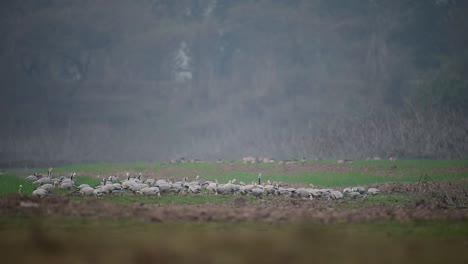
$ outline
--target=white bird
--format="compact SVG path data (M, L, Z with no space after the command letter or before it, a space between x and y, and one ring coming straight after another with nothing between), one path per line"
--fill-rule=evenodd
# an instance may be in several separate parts
M161 182L155 186L158 187L161 193L168 193L172 191L172 184L167 182Z
M23 186L21 185L19 185L19 189L18 192L21 196L23 190Z
M44 189L40 188L37 189L32 192L33 197L34 196L43 197L47 195L48 195L48 191Z
M37 185L52 184L53 182L53 180L49 177L44 177L42 178L41 178L33 182L33 184Z
M88 186L84 186L84 187L80 189L80 191L81 195L86 196L90 196L94 195L94 193L95 189L91 187Z
M226 184L218 184L217 190L217 194L230 194L234 193L234 189L236 188L233 183L228 183Z
M150 179L150 178L146 180L145 179L144 183L150 185L148 186L152 186L155 185L156 181L154 179Z
M264 190L262 186L258 185L260 186L257 186L251 190L252 195L256 196L257 198L262 196L264 194Z
M73 189L75 186L73 181L65 181L61 183L60 183L59 187L60 189L69 190Z
M358 192L362 195L366 193L366 189L363 187L353 187L352 190L352 192Z
M80 190L86 187L90 187L90 185L88 184L80 184L82 185L78 186L78 190L79 188Z
M135 192L146 196L156 196L161 197L159 188L157 187L145 187Z
M58 183L56 180L53 184L46 184L42 185L37 189L43 189L47 191L48 192L49 192L53 191L56 187Z
M351 193L347 193L347 195L354 199L362 197L362 195L358 192L349 192Z
M146 184L141 183L137 183L133 185L128 189L134 192L138 191L143 188L147 188L150 187ZM113 190L113 186L111 185L110 186Z
M109 175L108 181L115 182L117 182L119 180L117 176L115 176L111 175L110 177Z
M168 183L165 179L161 179L156 181L156 185L164 184Z
M30 175L25 178L25 180L33 182L38 180L40 178L37 173L32 174L34 175Z
M298 188L295 193L300 197L303 198L311 198L311 194L307 189L303 188Z
M245 195L251 192L251 190L255 188L255 185L251 184L247 184L249 185L244 185L240 186L239 191L239 192L241 195Z
M263 188L265 191L266 195L274 195L276 191L276 187L274 185L270 184L269 185L265 185Z
M201 192L201 186L197 184L191 184L187 187L189 187L189 191L192 193L197 194Z
M95 197L101 197L105 194L104 193L101 188L97 188L93 190L93 193Z
M210 181L206 181L203 185L204 185L206 190L212 193L216 194L217 190L217 188L218 184L215 182Z
M314 188L308 190L311 195L310 199L311 197L311 199L320 198L322 196L322 192L320 190L316 189L312 189Z
M343 198L343 194L339 191L332 191L329 196L329 198L333 199L334 200L341 199Z
M368 194L372 195L376 195L380 193L380 191L378 189L374 188L369 188L367 191Z
M343 194L347 195L345 194L352 192L352 189L350 188L344 188L343 190Z

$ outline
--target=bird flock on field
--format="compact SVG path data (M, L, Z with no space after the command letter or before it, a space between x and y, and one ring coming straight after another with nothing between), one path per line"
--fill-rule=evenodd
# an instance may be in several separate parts
M160 197L164 194L185 194L230 195L250 195L260 198L264 196L271 196L294 197L313 200L318 199L341 199L345 197L356 198L379 194L379 190L375 188L353 187L345 188L341 191L330 189L316 188L312 185L307 188L294 188L286 186L281 183L268 180L262 184L262 173L258 173L258 182L253 182L249 183L239 182L235 179L230 180L226 183L219 183L217 180L200 182L200 177L197 175L194 181L189 181L186 176L180 181L173 182L169 180L148 178L144 180L142 173L132 176L127 171L125 180L122 180L116 176L105 177L99 185L93 187L88 184L82 184L77 187L75 182L76 174L74 172L67 176L52 177L52 168L50 168L46 176L35 173L26 177L26 180L31 182L38 187L32 193L33 196L43 197L51 194L53 190L58 189L67 190L78 195L100 197L114 195L134 195L153 196ZM18 192L22 192L21 184Z

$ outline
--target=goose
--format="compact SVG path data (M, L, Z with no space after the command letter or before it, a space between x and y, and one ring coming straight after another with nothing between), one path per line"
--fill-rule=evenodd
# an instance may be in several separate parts
M91 187L87 186L84 186L84 187L79 190L81 191L79 191L81 195L86 196L90 196L94 195L94 193L95 189Z
M374 188L370 188L367 190L367 194L374 195L376 195L380 193L380 191L378 189Z
M156 181L153 179L150 178L146 180L145 179L144 183L150 185L148 186L152 186L155 185Z
M42 174L39 178L39 175L37 173L33 173L33 174L26 177L25 180L33 182L38 180L38 179L42 177Z
M218 194L232 194L234 191L236 187L232 183L228 182L227 184L218 184L217 191Z
M258 198L262 198L261 197L264 193L264 191L263 186L259 185L257 186L251 190L251 194Z
M136 192L136 193L147 196L156 196L161 197L159 188L157 187L144 187L137 191Z
M333 190L331 189L318 189L318 192L320 192L321 196L329 196Z
M32 192L33 197L34 196L43 197L47 195L48 195L48 191L44 189L40 188L37 189Z
M363 187L353 187L352 190L352 192L359 192L361 195L366 193L366 189Z
M79 188L80 190L86 187L90 187L90 185L88 184L80 184L82 185L78 186L78 190Z
M18 192L21 196L23 190L23 186L21 185L19 185L19 189Z
M200 176L198 175L197 174L195 181L190 182L188 183L189 185L194 184L199 185L199 180Z
M217 193L217 189L218 185L217 182L207 181L202 184L204 185L206 190L210 192L215 194Z
M353 192L355 191L347 193L347 195L354 199L362 197L361 193L357 192Z
M343 194L339 191L332 191L329 196L329 199L338 200L336 199L341 199L343 198Z
M349 187L343 189L343 194L346 195L348 193L352 192L352 188L347 188Z
M47 192L51 192L52 191L57 187L58 183L57 181L53 181L55 182L52 184L48 184L50 183L42 185L37 189L43 189L47 191Z
M147 185L149 184L140 183L136 183L130 187L129 190L133 192L139 191L141 189L150 187ZM110 186L110 190L114 189L112 185L107 185L105 186Z
M98 198L103 196L104 194L103 190L101 188L97 188L93 190L93 193L95 197L99 197Z
M288 188L280 187L278 186L275 194L278 196L285 196L290 197L294 195L295 191L296 190L292 188ZM294 190L291 190L292 189Z
M112 175L108 177L108 181L115 182L116 182L120 179L116 176Z
M297 189L296 189L295 193L300 197L305 199L306 198L311 198L311 193L305 188L299 188Z
M255 188L255 185L253 184L250 184L241 186L240 185L239 192L241 195L245 195L251 192L251 190Z
M322 196L322 192L320 190L316 189L312 189L314 188L310 189L309 188L309 192L311 196L310 198L312 199L319 198Z
M276 187L274 185L270 184L269 185L265 185L264 187L265 193L266 191L266 195L274 195L276 191Z
M161 184L165 184L168 183L165 179L161 179L157 180L155 184L157 185Z
M33 182L33 184L38 185L50 184L54 182L53 181L50 177L44 177L42 178L41 178Z
M72 181L65 181L61 183L60 183L59 187L60 189L69 190L73 189L75 187L75 183Z
M189 185L184 181L180 181L172 184L170 190L176 193L184 193L188 191Z
M201 186L197 184L190 184L188 188L189 192L196 194L200 193L201 191Z
M140 182L142 182L142 173L140 172L137 177L137 181Z
M167 182L160 182L160 184L156 184L156 187L158 187L161 193L168 193L172 191L172 184Z

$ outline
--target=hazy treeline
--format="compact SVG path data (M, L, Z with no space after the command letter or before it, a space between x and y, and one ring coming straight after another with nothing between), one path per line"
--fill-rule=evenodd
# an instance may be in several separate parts
M394 155L411 158L468 158L468 53L468 2L459 0L396 0L392 1L360 0L269 0L96 0L73 1L69 0L19 1L10 0L0 3L0 86L0 163L10 165L62 162L160 160L182 156L204 159L224 158L231 159L249 155L289 158L301 156L347 158Z

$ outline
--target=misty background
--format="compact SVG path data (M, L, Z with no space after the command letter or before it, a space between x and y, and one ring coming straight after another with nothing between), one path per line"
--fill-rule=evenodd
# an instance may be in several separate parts
M102 161L157 161L180 157L204 159L236 159L250 155L278 158L314 157L331 158L399 157L404 158L468 159L468 0L338 0L235 0L7 0L0 3L0 164L4 166L28 166L63 163Z

